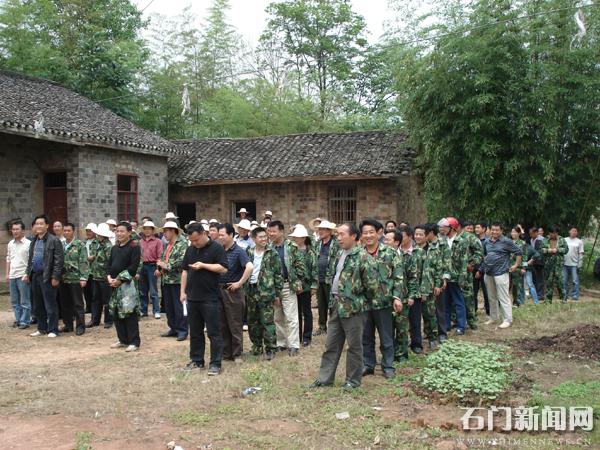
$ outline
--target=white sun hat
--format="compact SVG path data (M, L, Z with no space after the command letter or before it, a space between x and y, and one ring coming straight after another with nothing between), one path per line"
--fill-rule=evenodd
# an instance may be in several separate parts
M219 220L212 218L214 219L210 219L208 222L209 224L213 224L213 223L217 224L220 223Z
M245 230L250 231L252 230L252 226L250 221L246 219L242 219L238 224L234 225L234 226L237 232L238 228L241 228Z
M113 219L108 219L105 223L109 225L111 225L116 226L117 224L115 220Z
M96 234L100 236L108 238L112 238L116 235L111 231L108 223L102 223L97 226L95 233Z
M242 208L237 212L240 213L247 213L249 212L245 209L247 208Z
M97 225L94 223L88 223L85 229L86 231L88 230L93 232L96 233Z
M178 219L178 215L177 217L173 212L167 212L165 216L165 220L174 219Z
M268 210L267 210L264 215L267 216L272 217L273 215L272 211Z
M333 230L337 228L336 224L328 221L329 220L323 219L317 227L318 228L328 229Z
M299 237L297 238L309 237L308 232L305 226L301 224L296 224L298 225L295 225L292 233L287 236L292 237Z

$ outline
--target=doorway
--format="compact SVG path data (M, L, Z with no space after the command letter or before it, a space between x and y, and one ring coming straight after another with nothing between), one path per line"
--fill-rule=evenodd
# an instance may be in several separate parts
M176 214L179 218L180 226L183 227L193 220L197 220L196 217L196 203L176 203Z
M245 208L248 212L248 219L251 221L256 219L256 201L245 200L243 201L236 201L232 203L232 223L238 223L240 219L238 213L237 213L241 208Z
M67 196L67 172L49 172L44 174L44 212L49 217L51 225L55 221L60 221L64 224L68 219Z

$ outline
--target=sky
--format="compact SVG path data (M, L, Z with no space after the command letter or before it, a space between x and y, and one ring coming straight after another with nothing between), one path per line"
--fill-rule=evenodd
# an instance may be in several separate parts
M274 0L230 0L230 10L228 15L229 23L235 27L243 38L252 45L256 44L266 24L267 16L264 8ZM168 16L174 16L178 14L188 5L192 5L192 11L200 19L206 16L208 7L212 4L212 0L132 0L141 9L145 8L144 13L145 18L156 13ZM383 32L385 22L389 17L388 0L351 0L353 10L365 18L369 34L367 36L370 42L376 42Z

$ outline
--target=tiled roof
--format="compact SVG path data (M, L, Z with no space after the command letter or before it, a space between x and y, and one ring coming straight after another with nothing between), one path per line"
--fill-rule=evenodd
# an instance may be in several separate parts
M286 178L325 177L380 177L410 174L415 152L405 144L406 134L387 131L369 131L364 132L305 134L237 139L211 139L174 141L178 155L169 159L169 180L172 184L187 185L217 181L262 180Z
M0 70L0 132L8 132L29 135L41 138L109 147L150 154L173 154L173 147L172 143L149 131L141 129L132 123L83 96L76 93L52 81Z

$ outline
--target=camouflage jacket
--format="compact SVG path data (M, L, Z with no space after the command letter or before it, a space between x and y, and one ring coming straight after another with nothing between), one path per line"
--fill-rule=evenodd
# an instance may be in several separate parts
M423 262L422 275L420 289L420 293L423 299L432 295L435 287L441 288L443 285L443 277L446 271L446 267L448 256L448 250L447 246L441 245L439 241L438 240L429 243L426 248L423 249Z
M160 260L166 262L166 268L160 270L161 274L161 284L181 284L182 264L186 251L188 247L186 242L179 239L177 239L174 244L168 257L168 260L165 261L168 245L163 250Z
M568 253L568 245L565 240L562 236L558 236L555 247L559 250L554 255L548 252L551 248L551 240L548 238L545 239L542 245L541 252L544 257L544 264L548 266L558 267L562 267L564 260L564 255Z
M481 263L483 259L484 250L482 244L480 240L475 234L464 231L460 235L467 241L468 255L468 265L474 268L478 267Z
M305 267L305 277L302 281L303 288L303 292L309 291L312 289L317 289L318 285L318 273L317 260L316 245L311 245L306 247L306 251L302 252L303 251L298 250L299 256L303 259L303 263Z
M75 239L69 244L65 243L64 258L64 264L62 278L63 283L78 283L81 281L87 281L89 277L89 267L87 259L87 250L85 245L86 244L79 240Z
M284 242L284 259L288 274L288 280L291 291L296 292L303 290L303 280L307 279L306 268L303 257L296 244L292 241L286 239Z
M406 253L399 249L398 253L400 258L404 274L404 294L402 297L403 303L407 303L408 299L417 299L421 297L420 290L420 285L419 281L420 277L420 272L422 272L422 250L418 247L413 247L411 253Z
M106 281L107 276L108 264L111 252L112 244L108 239L104 239L104 241L95 240L90 249L91 256L94 258L90 265L90 272L92 275L94 280L99 281Z
M447 245L449 250L449 258L446 272L444 276L450 282L458 283L461 287L470 282L468 268L470 256L468 247L469 243L462 233L455 236L451 249L447 238L445 240L445 245ZM442 240L441 245L444 245L444 240Z
M328 256L327 266L325 278L325 284L331 285L332 282L335 275L336 268L334 264L335 256L339 253L340 249L339 242L335 236L332 236L331 239L330 248ZM318 260L319 255L321 250L322 242L323 241L319 241L316 254Z
M127 270L123 270L116 278L122 282L122 288L127 287L135 292L134 298L135 300L135 305L133 311L129 312L124 312L123 303L123 289L119 288L111 288L111 296L109 302L109 309L112 315L121 319L132 316L140 316L141 311L140 308L140 300L138 288L131 275Z
M283 278L281 270L281 264L278 252L270 245L267 245L262 260L259 274L257 280L257 290L262 301L272 302L276 298L283 299ZM256 248L248 248L246 250L250 262L253 262ZM247 294L249 287L249 280L244 286Z
M514 241L516 245L520 248L522 252L522 256L521 267L523 269L527 269L527 262L529 258L528 255L529 253L527 244L522 240L520 239L516 239L518 240ZM510 258L509 263L511 266L515 264L517 255L515 254L511 254Z
M362 314L379 294L379 287L376 261L358 244L346 257L339 279L338 291L339 293L337 300L332 293L329 303L329 308L337 308L338 313L341 318L346 318ZM334 267L337 267L337 263L341 256L341 250L335 254Z
M365 251L369 257L375 261L377 270L378 294L369 305L369 309L377 310L392 307L394 296L404 301L405 297L404 292L404 276L402 260L398 253L393 248L379 243L376 256L370 255L365 247Z

